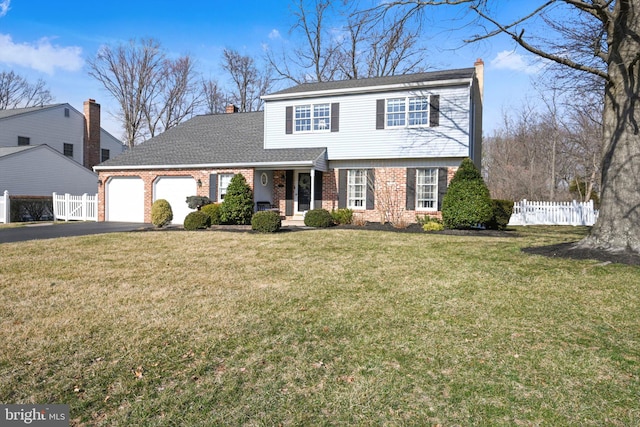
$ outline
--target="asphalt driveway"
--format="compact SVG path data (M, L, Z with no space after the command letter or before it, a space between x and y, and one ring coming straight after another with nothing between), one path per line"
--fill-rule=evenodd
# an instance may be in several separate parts
M0 227L0 243L5 243L16 242L39 239L46 239L97 234L116 232L125 232L139 230L152 227L152 224L113 222L69 222L67 223L52 223L32 224L15 227Z

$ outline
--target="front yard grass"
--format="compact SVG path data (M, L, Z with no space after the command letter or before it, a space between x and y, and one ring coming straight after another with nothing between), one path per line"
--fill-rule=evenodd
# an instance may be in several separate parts
M519 229L520 237L497 238L330 229L270 234L219 232L153 232L121 233L0 245L0 403L69 403L72 425L124 426L299 425L640 425L640 268L633 266L532 256L519 251L522 247L578 240L587 230L583 228L531 227Z

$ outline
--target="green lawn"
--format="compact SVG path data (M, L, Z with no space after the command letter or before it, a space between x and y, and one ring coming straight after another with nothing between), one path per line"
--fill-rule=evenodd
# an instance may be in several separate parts
M0 403L69 403L73 425L135 426L290 425L525 425L640 426L640 267L540 257L522 253L519 248L577 240L587 232L584 228L521 227L516 238L470 237L331 229L265 235L227 232L135 232L0 245Z

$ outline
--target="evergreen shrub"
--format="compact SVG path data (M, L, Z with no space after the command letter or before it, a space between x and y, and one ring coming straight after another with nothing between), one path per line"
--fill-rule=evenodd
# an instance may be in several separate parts
M334 223L331 213L325 209L314 209L308 211L305 216L304 221L304 225L311 227L328 227L333 225Z
M346 208L341 208L332 211L331 214L334 223L339 224L351 224L353 220L353 210Z
M212 225L218 225L222 223L221 218L221 214L220 210L221 208L221 203L211 203L203 206L200 211L208 215L209 215Z
M253 215L253 198L251 189L247 183L245 177L241 174L236 174L231 180L229 184L220 209L222 223L227 224L249 224Z
M510 200L491 199L492 209L492 216L490 220L485 224L486 228L491 229L498 230L502 230L506 229L509 221L513 212L514 202Z
M281 218L279 213L272 211L261 211L254 214L251 221L252 230L257 231L263 233L271 233L279 231L281 227Z
M205 229L210 226L210 218L207 214L200 211L193 211L186 216L183 225L185 230L190 230Z
M172 221L173 217L172 209L169 202L164 199L158 199L153 203L151 211L151 221L153 225L159 228L169 224Z
M485 224L491 219L493 212L489 191L479 171L470 159L464 159L452 180L443 199L442 208L442 214L444 226L450 229L467 229L476 227Z

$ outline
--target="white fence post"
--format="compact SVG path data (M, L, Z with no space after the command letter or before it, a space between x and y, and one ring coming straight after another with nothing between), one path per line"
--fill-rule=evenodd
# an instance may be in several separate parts
M2 197L0 197L0 223L4 223L6 224L10 222L10 199L9 194L7 190L5 190Z

